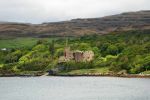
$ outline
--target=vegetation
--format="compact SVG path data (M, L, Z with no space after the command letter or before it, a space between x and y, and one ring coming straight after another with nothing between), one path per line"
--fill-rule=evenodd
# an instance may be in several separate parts
M84 75L88 74L86 75L91 74L105 74L109 72L109 67L103 67L101 68L86 69L82 69L74 70L68 72L67 70L67 72L65 71L61 72L60 75L81 75L86 74Z
M48 71L52 69L58 69L60 74L61 73L77 74L90 73L105 73L112 72L117 73L124 70L128 73L131 74L145 73L149 73L150 69L150 33L149 29L144 31L131 31L119 33L113 33L105 35L97 36L99 35L90 35L79 37L73 38L69 38L68 43L72 50L90 50L94 51L95 55L94 60L90 62L79 62L71 61L64 63L59 64L58 61L59 56L62 56L66 41L65 38L48 38L44 39L34 38L22 38L6 40L2 39L0 41L0 72L1 74L6 73L24 73L37 72L41 71L44 72ZM6 47L6 50L1 49Z

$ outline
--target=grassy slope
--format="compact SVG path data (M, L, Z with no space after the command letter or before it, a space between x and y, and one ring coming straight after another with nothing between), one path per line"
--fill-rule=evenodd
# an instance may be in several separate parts
M12 39L0 39L0 49L3 48L28 48L29 46L29 48L36 44L39 39L40 41L40 38L14 38ZM45 38L45 40L50 41L53 39L51 38Z
M36 44L36 42L40 39L38 38L17 38L15 39L9 39L11 40L7 39L0 39L0 48L18 48L27 47L31 47ZM96 73L103 73L101 74L109 72L109 67L104 67L102 68L87 69L85 69L73 70L69 72L65 72L63 73L63 72L59 74L72 74L72 75L79 74L79 75L81 74ZM52 40L52 38L48 38L45 40L50 41ZM149 73L149 71L145 71L147 72L143 72L145 73ZM0 65L1 68L3 66L1 65ZM126 36L130 36L132 35L128 35ZM59 41L60 43L62 42L60 41ZM93 41L95 41L94 39Z
M13 39L1 39L0 42L0 48L16 48L29 47L33 46L37 41L37 39L35 38L17 38Z
M87 69L73 70L69 72L63 72L59 74L63 75L67 74L72 75L77 75L90 74L95 74L93 73L100 74L104 74L109 72L109 67L104 67L100 68Z

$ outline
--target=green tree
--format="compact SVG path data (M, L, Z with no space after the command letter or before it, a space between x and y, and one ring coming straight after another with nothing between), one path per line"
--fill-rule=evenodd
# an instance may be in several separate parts
M119 52L118 48L116 48L118 47L114 45L110 45L107 49L107 53L113 55L117 55Z
M55 41L53 39L52 41L49 45L49 49L52 59L53 59L55 52Z

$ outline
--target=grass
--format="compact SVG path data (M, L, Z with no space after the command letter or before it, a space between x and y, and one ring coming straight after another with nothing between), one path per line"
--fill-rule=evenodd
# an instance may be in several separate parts
M141 73L143 74L150 74L150 70L149 71L145 71Z
M94 74L95 73L99 73L103 74L109 72L109 68L107 67L104 67L100 68L87 69L73 70L69 72L63 72L59 74L64 74L77 75L90 74L88 73Z
M53 39L57 39L55 38L12 38L8 39L0 39L0 49L5 48L29 48L33 46L37 43L38 40L43 39L47 40L49 42Z
M0 48L16 48L29 47L33 46L37 41L37 39L35 38L16 38L12 39L1 39L0 42Z

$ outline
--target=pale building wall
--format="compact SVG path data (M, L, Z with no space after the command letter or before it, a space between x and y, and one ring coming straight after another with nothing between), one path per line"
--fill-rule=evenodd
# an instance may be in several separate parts
M89 61L93 60L94 56L94 52L92 51L85 51L83 54L84 61Z

